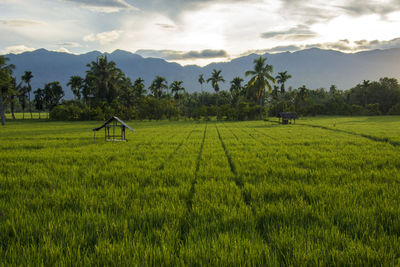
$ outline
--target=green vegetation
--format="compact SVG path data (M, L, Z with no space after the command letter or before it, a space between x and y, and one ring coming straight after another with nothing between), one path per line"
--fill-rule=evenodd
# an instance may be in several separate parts
M323 117L300 119L293 125L282 126L272 121L232 122L139 122L133 121L129 123L137 132L127 136L128 142L106 143L100 134L94 144L91 129L101 122L70 122L10 121L0 132L0 257L0 263L6 265L159 265L290 265L294 266L325 265L391 266L400 264L400 135L400 116L385 117Z
M400 85L396 79L386 77L373 82L366 80L352 88L347 90L340 90L333 84L328 90L321 88L312 91L304 85L296 89L284 86L292 76L286 71L274 74L272 65L267 64L267 59L262 57L255 58L253 69L243 73L247 81L237 75L231 82L230 91L220 90L220 84L225 82L222 71L214 68L208 79L202 73L198 78L201 93L187 93L182 81L173 81L169 83L164 77L157 75L147 89L142 78L137 78L133 83L117 65L103 56L88 64L85 77L71 76L68 84L75 98L71 100L63 100L64 92L60 83L56 81L45 84L43 89L37 88L33 93L35 98L31 101L31 81L34 77L31 71L26 71L17 84L17 78L13 77L13 65L7 65L7 60L0 55L0 114L3 126L5 124L4 109L15 120L14 112L21 112L24 119L27 106L33 119L32 105L37 113L48 112L51 119L60 121L75 120L102 120L117 116L125 120L200 119L208 120L215 115L218 120L238 121L262 119L267 115L276 117L281 112L293 112L301 116L330 115L349 115L364 116L387 115L400 115ZM203 86L206 82L214 89L213 93L203 91Z

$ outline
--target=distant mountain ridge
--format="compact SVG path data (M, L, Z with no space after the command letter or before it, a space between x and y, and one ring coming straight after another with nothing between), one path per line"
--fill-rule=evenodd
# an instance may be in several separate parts
M261 55L254 54L234 59L230 62L212 63L204 67L194 65L184 66L156 58L144 58L139 55L125 51L117 50L111 53L103 53L95 51L79 55L50 51L43 49L33 51L20 54L9 54L5 56L16 66L15 73L16 77L20 78L26 69L32 71L34 77L31 83L34 90L49 82L57 80L62 84L66 94L65 98L72 98L72 93L66 86L70 76L75 75L85 76L86 65L101 55L107 55L108 59L116 62L117 67L123 70L133 81L140 76L145 82L148 87L156 75L164 76L170 82L177 80L182 80L185 88L188 92L200 91L200 86L198 82L198 75L203 74L207 79L214 68L222 70L222 74L226 82L220 86L222 90L228 90L232 79L237 76L244 78L244 72L253 68L253 60ZM274 65L274 75L282 71L286 71L293 76L286 84L295 88L305 84L309 89L328 88L332 84L337 85L339 89L349 89L364 80L376 80L382 77L392 77L400 79L400 48L368 51L351 54L330 50L323 50L315 48L293 52L287 52L275 54L263 54L267 59L267 63ZM204 90L211 91L210 85L206 85Z

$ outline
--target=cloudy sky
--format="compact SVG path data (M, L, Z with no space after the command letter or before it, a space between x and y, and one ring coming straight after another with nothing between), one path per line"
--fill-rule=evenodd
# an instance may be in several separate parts
M158 57L184 64L197 64L202 65L215 61L224 61L254 52L257 53L291 51L313 47L339 50L345 52L353 52L370 49L400 47L400 0L228 0L0 0L0 54L17 53L41 48L80 54L95 50L109 52L119 49L135 52L147 57Z

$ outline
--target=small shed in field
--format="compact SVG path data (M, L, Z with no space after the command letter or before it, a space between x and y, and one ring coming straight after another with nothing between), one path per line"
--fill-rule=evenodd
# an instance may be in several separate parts
M296 113L284 112L280 112L278 116L280 124L289 124L293 120L294 124L295 122L295 120L299 118L298 117ZM282 118L282 123L281 121Z
M133 132L135 132L133 129L120 119L119 118L114 116L106 121L104 124L99 127L93 129L94 134L94 138L95 140L95 135L97 131L101 130L103 127L105 130L105 141L126 141L126 129L128 129Z

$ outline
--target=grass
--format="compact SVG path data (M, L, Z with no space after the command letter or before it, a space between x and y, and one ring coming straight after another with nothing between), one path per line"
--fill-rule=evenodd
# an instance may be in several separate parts
M22 118L26 119L24 120L31 119L31 115L29 111L27 112L24 113L24 114L21 112L14 113L15 119L24 119ZM40 119L48 119L48 112L41 112L40 115ZM32 118L35 119L39 119L39 113L37 112L32 112ZM8 119L11 120L12 118L12 114L10 113L6 113L5 115L7 120Z
M101 134L97 134L95 144L91 130L100 122L44 122L33 120L10 121L0 129L0 261L1 265L176 265L376 265L400 265L400 153L398 145L400 124L400 117L360 117L354 118L318 117L298 120L296 124L283 126L273 122L130 122L136 133L129 133L127 143L105 143Z

